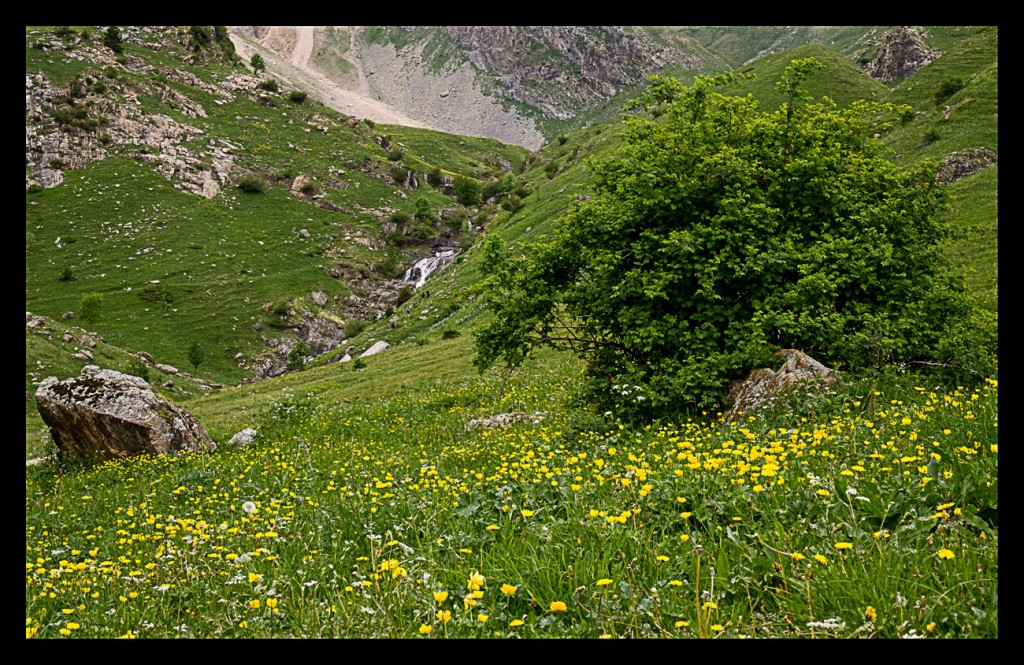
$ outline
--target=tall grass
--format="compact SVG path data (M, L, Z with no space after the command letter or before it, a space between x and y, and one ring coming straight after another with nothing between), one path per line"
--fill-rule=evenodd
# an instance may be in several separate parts
M907 383L856 383L782 413L729 426L717 419L635 426L566 409L559 399L573 388L572 372L543 371L499 385L500 377L392 400L333 403L284 392L251 421L261 433L251 446L208 454L137 458L86 468L32 467L26 483L26 633L35 637L343 637L431 639L473 637L860 637L998 637L998 418L996 382L949 391ZM536 421L505 429L465 429L470 418L512 409L539 414Z

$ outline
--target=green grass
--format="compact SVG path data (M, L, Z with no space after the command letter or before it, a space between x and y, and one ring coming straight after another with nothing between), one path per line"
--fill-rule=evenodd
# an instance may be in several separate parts
M327 276L329 265L369 276L384 255L344 236L382 237L381 220L425 196L434 208L459 206L428 186L401 196L371 172L392 166L375 135L400 143L405 167L489 179L506 163L531 192L514 214L497 206L464 212L515 246L542 235L586 189L588 155L600 159L621 143L618 123L569 131L534 154L490 141L392 126L369 126L315 105L266 105L239 94L224 104L167 76L178 66L211 83L232 71L226 63L183 66L180 46L156 52L126 43L126 52L156 65L160 76L119 70L119 82L151 88L142 104L206 132L191 148L213 139L230 141L239 171L266 180L267 194L245 194L230 187L210 201L177 190L127 146L79 171L66 171L63 185L26 196L26 309L48 318L26 334L26 395L45 376L73 377L87 361L75 359L80 320L59 318L93 291L104 295L93 364L138 372L137 350L189 372L187 348L198 339L207 353L197 377L175 377L171 388L149 367L155 389L193 412L222 447L212 454L141 458L93 466L49 461L26 470L26 632L35 638L186 637L542 638L653 637L998 637L998 396L995 383L947 387L920 374L849 377L832 393L793 400L733 427L709 414L699 422L629 423L576 402L581 365L569 356L543 349L512 375L494 369L480 376L472 365L474 329L486 314L477 296L479 233L467 233L460 257L395 311L397 326L374 320L351 342L360 350L381 338L392 345L356 372L337 349L280 378L207 391L203 379L234 386L246 377L233 355L252 356L267 348L259 338L287 335L264 305L308 309L313 288L344 299L360 286ZM884 138L904 162L995 143L995 34L983 31L966 40L949 31L950 61L938 60L890 94L891 99L922 106L945 77L970 75L949 121L938 122L935 108ZM952 257L964 263L972 292L997 312L997 178L995 166L951 185ZM807 87L843 102L878 88L838 60L828 60L830 77ZM78 61L33 48L27 34L27 68L67 82L85 71ZM756 63L759 78L736 91L770 102L775 72L806 49ZM545 420L502 430L467 430L469 420L509 411L546 412ZM34 402L26 400L26 459L53 453ZM299 173L315 178L325 199L349 212L328 211L285 191ZM200 102L208 117L191 119L161 100L158 83ZM239 451L223 444L247 425L261 432L255 444ZM938 147L917 145L918 124L944 131ZM402 248L408 264L427 246Z
M419 638L776 637L998 637L997 484L997 418L995 386L969 391L915 390L909 382L853 384L796 412L741 423L663 423L635 429L569 409L562 398L574 388L572 368L552 366L502 382L500 376L348 402L307 391L281 389L250 422L261 431L256 444L203 455L142 458L78 469L44 464L27 470L26 631L39 638L185 637L254 638L297 637ZM512 409L550 412L546 420L502 430L466 430L469 419Z

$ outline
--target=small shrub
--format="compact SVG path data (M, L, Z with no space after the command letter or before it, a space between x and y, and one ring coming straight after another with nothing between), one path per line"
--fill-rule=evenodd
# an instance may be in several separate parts
M243 176L238 182L236 186L241 192L256 194L264 194L267 190L267 184L261 179L254 176Z
M268 92L274 93L278 93L280 90L280 85L276 79L268 79L268 80L261 82L257 87Z
M365 369L367 365L365 360L361 358L356 358L353 362L353 371L357 371L363 369Z
M119 29L115 26L109 26L104 34L103 44L117 54L121 54L123 50L122 37Z
M254 53L250 61L250 65L255 73L258 75L263 72L266 68L265 62L261 55L257 53Z
M44 190L44 188L41 184L37 183L33 183L26 188L26 193L31 195L36 194Z
M149 285L137 292L140 298L149 302L170 304L174 302L175 298L172 292L166 287L162 285Z
M73 281L75 278L73 270L70 266L65 266L62 270L59 277L59 281L67 283Z
M404 152L400 149L394 148L388 155L388 159L391 161L398 161L402 160L404 156Z
M346 337L351 338L356 337L365 330L367 326L367 322L359 319L352 319L347 324L345 328L345 333Z
M964 79L957 77L945 80L941 83L939 88L934 95L935 104L940 105L946 100L960 90L966 86Z
M514 194L513 194L502 202L502 208L513 213L525 206L520 197Z
M148 365L145 362L138 358L134 358L131 362L128 369L128 374L141 378L145 381L149 382L150 378Z
M189 348L187 354L187 358L190 364L192 364L194 372L198 371L198 366L204 362L205 358L205 351L197 340Z
M310 353L310 349L304 341L299 340L289 353L286 363L287 369L295 371L304 369L306 360L305 357Z
M483 200L488 200L502 193L502 184L500 180L489 180L482 185L480 195Z
M557 137L557 139L559 145L563 145L568 141L568 137L564 135L561 135Z
M937 129L935 128L931 128L925 132L923 139L926 144L934 143L934 142L938 141L941 137Z
M436 220L436 215L430 203L426 198L421 197L416 199L415 203L416 211L416 217L418 221L428 222L432 222Z
M459 330L448 328L450 329L445 329L442 333L442 339L448 340L449 339L453 339L458 337L462 334Z
M50 160L49 165L53 169L61 169L64 163L62 159L56 158Z
M369 119L364 119L363 121L366 126L371 129L375 129L375 122Z
M308 96L306 92L296 90L289 92L288 99L292 102L298 104L303 104L306 100Z
M428 178L431 185L435 187L435 188L441 186L443 182L443 174L442 170L438 167L434 167L429 174Z
M199 48L210 44L212 40L212 34L207 26L190 26L191 37Z
M391 177L396 183L401 184L405 182L408 176L408 170L404 167L400 165L391 166L389 173Z
M99 319L103 306L103 296L99 293L93 292L83 295L80 301L78 311L78 318L82 321L84 325L92 325Z
M399 307L410 300L414 294L414 289L408 285L404 285L399 291L396 297L395 306Z
M271 312L277 317L281 319L286 319L289 314L289 305L287 301L279 301L273 305Z
M455 196L460 203L467 206L479 205L482 201L479 183L476 180L462 176L457 176L454 180L453 188Z
M396 211L390 215L389 220L394 223L399 225L403 225L408 224L411 220L411 216L407 213L403 211Z
M304 183L300 189L300 192L311 197L319 192L319 188L317 184L313 181L309 181Z

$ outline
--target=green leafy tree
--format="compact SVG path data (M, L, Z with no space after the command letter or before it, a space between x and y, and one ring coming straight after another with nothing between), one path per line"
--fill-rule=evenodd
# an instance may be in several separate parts
M482 201L480 183L474 179L463 176L455 176L453 183L453 191L459 203L468 206L472 206L479 205Z
M110 49L115 53L119 54L123 53L122 38L119 28L116 26L109 26L104 33L103 44Z
M793 62L779 83L787 101L775 112L762 112L752 98L722 96L713 89L734 76L698 77L688 88L675 79L654 77L650 89L627 107L624 117L626 144L607 162L593 162L595 196L575 204L547 238L511 253L495 235L484 246L483 296L494 317L477 335L475 364L482 371L499 361L516 367L540 344L570 349L586 361L585 395L595 407L650 417L673 416L723 406L729 385L754 368L774 364L771 354L781 348L799 348L826 364L844 369L877 367L892 362L941 365L966 374L992 375L995 365L995 324L968 299L961 278L951 273L943 256L945 191L935 178L938 164L926 163L905 170L890 162L873 134L886 130L885 117L898 121L898 108L863 101L842 110L826 99L816 103L805 96L798 84L821 65L809 59Z
M93 325L99 320L103 307L104 300L102 294L91 292L82 296L79 303L78 313L78 317L84 325Z
M288 355L286 362L287 369L297 371L305 368L305 357L311 352L309 347L304 341L299 340L291 350Z
M194 371L198 371L198 366L204 362L205 358L205 351L198 341L195 341L189 348L187 354L187 358L189 362L193 367Z
M260 54L254 53L251 58L250 65L255 73L258 75L266 70L266 65L264 60Z

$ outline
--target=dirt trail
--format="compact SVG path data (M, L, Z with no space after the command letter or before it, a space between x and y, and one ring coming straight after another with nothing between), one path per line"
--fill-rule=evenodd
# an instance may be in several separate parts
M308 68L308 63L312 52L314 41L314 26L295 26L296 38L296 43L290 58L292 64L304 69Z
M287 61L274 52L235 34L230 36L239 55L247 63L254 53L259 53L266 63L267 69L266 76L277 79L288 86L305 91L313 98L318 99L328 106L345 114L386 124L394 124L418 128L428 128L427 124L409 117L394 107L359 92L342 88L310 67L309 62L314 46L314 26L295 27L296 42ZM368 88L358 58L352 58L353 63L358 69L360 89Z

